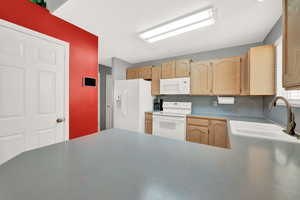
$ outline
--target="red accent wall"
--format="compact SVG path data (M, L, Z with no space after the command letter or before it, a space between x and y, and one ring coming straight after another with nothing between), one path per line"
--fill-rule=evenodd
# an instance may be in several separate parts
M44 9L26 0L11 0L7 1L2 1L0 8L0 19L8 21L22 26L42 33L70 43L70 67L69 72L70 80L70 109L70 139L75 138L97 132L98 126L98 88L88 88L82 86L82 80L83 76L90 76L98 79L98 37L79 28L53 15Z

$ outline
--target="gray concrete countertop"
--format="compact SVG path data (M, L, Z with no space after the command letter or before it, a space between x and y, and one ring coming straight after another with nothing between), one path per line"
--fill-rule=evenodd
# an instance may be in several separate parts
M0 167L0 200L125 200L243 200L295 200L300 199L300 146L295 144L241 137L230 135L232 149L226 149L174 140L117 129L113 129L97 134L25 153L9 161Z

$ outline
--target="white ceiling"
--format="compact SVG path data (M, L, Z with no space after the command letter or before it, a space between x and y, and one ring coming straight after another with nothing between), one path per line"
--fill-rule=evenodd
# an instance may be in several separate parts
M217 49L257 42L261 42L279 18L281 14L281 0L266 0L260 4L255 0L154 0L131 0L127 1L123 0L69 0L60 8L53 13L60 17L99 36L100 49L99 56L99 63L111 66L111 57L117 57L132 63L136 63L151 60ZM152 27L165 22L208 6L214 6L217 10L217 23L213 26L200 30L193 31L188 33L154 43L147 43L138 37L138 33Z

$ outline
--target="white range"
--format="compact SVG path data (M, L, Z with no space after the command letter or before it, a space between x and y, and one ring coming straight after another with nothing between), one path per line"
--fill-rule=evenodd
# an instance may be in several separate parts
M191 114L192 107L192 103L190 102L163 102L163 111L159 112L154 112L153 115L153 135L165 137L185 141L186 137L186 115Z

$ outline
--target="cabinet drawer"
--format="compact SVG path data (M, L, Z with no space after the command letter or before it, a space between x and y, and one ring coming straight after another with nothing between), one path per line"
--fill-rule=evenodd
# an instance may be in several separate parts
M208 119L196 118L188 117L187 119L187 123L190 125L203 126L207 126L209 125L209 121Z

